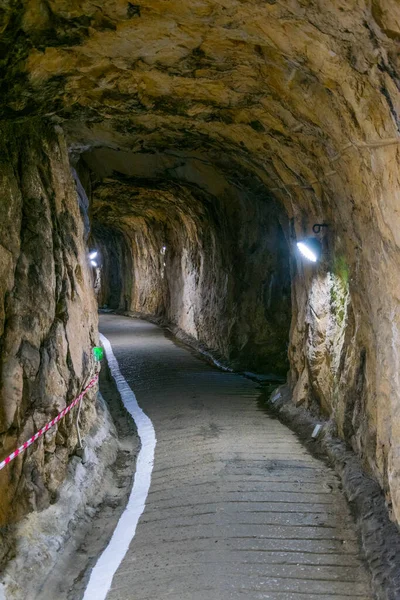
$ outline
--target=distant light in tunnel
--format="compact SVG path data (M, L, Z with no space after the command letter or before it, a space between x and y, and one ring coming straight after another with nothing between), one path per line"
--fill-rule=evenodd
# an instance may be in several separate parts
M98 266L96 261L92 260L90 262L92 266L96 267Z
M321 244L319 240L315 237L311 237L303 240L299 242L297 242L297 246L301 254L311 262L317 262L321 255Z
M92 259L96 258L96 257L98 253L97 251L93 251L89 253L89 258Z
M166 246L163 246L161 250L161 254L165 254L166 250Z

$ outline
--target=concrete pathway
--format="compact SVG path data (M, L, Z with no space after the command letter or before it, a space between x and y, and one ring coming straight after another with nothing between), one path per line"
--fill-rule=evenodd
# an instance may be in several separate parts
M336 476L322 463L310 455L290 430L261 411L257 405L258 389L256 384L237 375L220 372L165 337L161 329L147 322L111 315L100 315L100 330L109 340L124 376L134 391L140 405L153 422L157 438L154 470L147 504L128 552L116 573L106 600L309 600L364 600L372 598L368 575L361 562L355 530Z

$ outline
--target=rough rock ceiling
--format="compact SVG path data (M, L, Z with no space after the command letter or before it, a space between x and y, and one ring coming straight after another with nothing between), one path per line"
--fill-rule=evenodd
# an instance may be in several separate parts
M262 178L270 189L283 196L290 210L287 189L293 187L315 192L317 204L322 192L319 182L329 181L347 156L364 152L365 145L392 143L398 132L400 109L398 95L400 64L398 45L400 38L400 7L396 0L291 0L281 1L198 0L189 2L149 0L141 5L119 0L99 4L90 1L30 0L2 3L3 66L2 113L6 118L21 118L35 114L48 115L63 123L75 148L102 145L145 152L179 149L223 152Z

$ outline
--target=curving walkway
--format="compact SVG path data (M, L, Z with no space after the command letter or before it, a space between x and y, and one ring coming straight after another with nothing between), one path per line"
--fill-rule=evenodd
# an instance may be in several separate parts
M134 391L140 405L153 422L157 438L154 470L146 508L128 552L116 573L106 600L364 600L372 598L368 575L361 562L355 529L334 473L308 453L289 429L263 413L257 406L258 388L256 384L240 376L219 371L168 339L160 328L147 322L113 315L100 315L100 330L109 340L124 376Z

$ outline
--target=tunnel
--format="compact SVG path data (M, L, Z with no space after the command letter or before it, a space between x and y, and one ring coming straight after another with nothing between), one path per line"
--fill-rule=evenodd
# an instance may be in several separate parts
M239 170L228 157L222 165L205 154L164 153L132 154L128 152L101 149L83 153L82 168L88 169L93 182L92 233L91 245L100 252L98 305L157 318L176 327L181 332L197 340L239 369L270 372L285 376L288 369L287 353L290 317L290 293L289 224L287 216L262 183Z
M400 599L400 386L399 382L400 222L400 9L397 0L215 0L95 3L91 0L4 0L0 8L0 575L0 600L223 600L240 598L278 600Z

